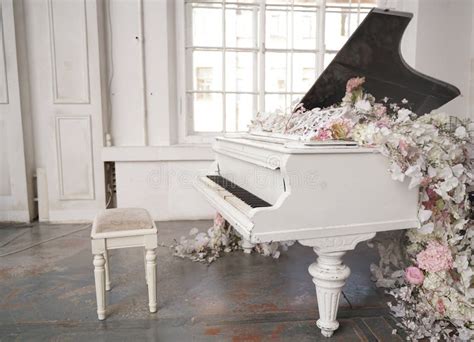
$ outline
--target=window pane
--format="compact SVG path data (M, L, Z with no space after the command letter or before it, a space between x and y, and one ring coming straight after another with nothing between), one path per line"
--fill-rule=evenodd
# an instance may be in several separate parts
M207 91L212 90L222 91L222 52L217 51L193 51L193 90Z
M304 92L308 91L316 79L316 53L293 53L293 87L292 91L299 92Z
M287 81L288 80L287 73L287 66L290 62L290 54L284 53L275 53L267 52L265 55L265 91L276 92L283 92L290 91L290 86Z
M294 42L294 49L316 49L317 15L316 11L312 8L301 11L296 11L295 9L294 16L293 32Z
M324 57L324 68L328 68L327 67L334 58L336 54L337 53L326 53Z
M195 46L204 46L215 47L222 46L222 25L222 9L218 7L214 8L192 8L192 24L193 28L192 41L187 43Z
M265 23L266 40L265 42L266 48L275 48L286 49L291 47L291 43L288 39L288 21L290 20L290 16L289 12L285 11L281 11L269 10L267 8L266 15L266 25Z
M226 9L226 47L243 47L248 48L257 47L257 34L254 30L254 21L257 21L258 17L258 7L251 8L247 7L247 8L238 7L231 9Z
M325 19L325 44L327 50L339 50L349 37L349 23L348 17L350 16L346 13L334 12L327 12Z
M223 109L222 102L222 95L213 93L198 93L192 95L193 103L194 127L194 131L199 132L218 132L222 131L223 119L222 113Z
M265 111L267 112L271 112L276 110L279 109L283 111L291 104L291 97L290 95L278 94L272 94L268 95L265 95Z
M291 103L292 107L296 106L302 99L304 97L305 93L299 93L297 94L292 94L291 99Z
M367 16L368 12L361 12L359 15L355 10L354 13L351 13L350 30L350 34L351 34L356 30L359 25L364 19Z
M254 79L255 75L254 68L254 53L250 52L226 52L226 91L254 91Z
M253 95L243 94L226 94L226 131L232 132L237 131L248 131L248 125L255 114L254 105L256 105L257 97Z

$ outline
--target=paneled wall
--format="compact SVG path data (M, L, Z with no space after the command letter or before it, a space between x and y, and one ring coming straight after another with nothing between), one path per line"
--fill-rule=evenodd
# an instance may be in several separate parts
M103 167L101 160L101 150L103 146L101 74L99 52L98 10L96 1L82 0L24 0L24 11L28 50L28 66L34 133L34 151L36 158L36 167L44 169L48 188L48 198L37 199L47 208L47 216L42 219L54 221L90 220L105 203Z
M23 43L24 37L21 3L11 0L0 0L0 7L0 221L29 221L35 214L33 202L33 169L34 159L30 152L31 148L31 142L28 138L31 134L31 118L28 112L28 94L26 85L25 72L22 68L25 56L25 52Z

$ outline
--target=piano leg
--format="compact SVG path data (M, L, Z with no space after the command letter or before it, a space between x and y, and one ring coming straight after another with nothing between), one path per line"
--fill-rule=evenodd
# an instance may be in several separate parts
M318 255L317 261L309 266L309 272L313 278L313 281L316 287L317 298L319 313L319 319L316 324L321 330L322 334L327 337L331 337L336 329L340 326L336 319L339 301L342 289L346 281L350 274L350 269L342 263L342 257L346 252L336 252L322 253L315 250Z
M316 325L321 329L321 333L326 337L331 337L335 331L339 326L339 322L336 320L340 296L344 285L350 274L350 269L342 261L343 255L349 250L353 250L358 243L373 238L376 233L367 233L363 234L358 234L303 240L298 241L303 245L312 247L318 256L317 261L310 265L308 270L313 279L316 289L317 298L319 313L319 318Z
M252 250L253 250L254 244L253 244L249 241L242 237L242 246L244 253L249 254L251 254Z

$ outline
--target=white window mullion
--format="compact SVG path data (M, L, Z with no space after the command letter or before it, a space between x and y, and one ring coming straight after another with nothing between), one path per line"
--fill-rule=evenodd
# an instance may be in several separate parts
M285 108L288 108L292 101L291 100L293 96L293 71L294 49L294 25L295 27L294 20L294 0L292 0L291 5L291 14L290 27L291 49L292 50L290 54L290 69L289 74L290 82L290 102L288 105L287 100L288 96L285 97Z
M186 109L185 126L186 132L194 132L194 98L193 94L185 92L184 105ZM185 6L185 45L193 45L193 34L192 29L193 25L192 10L192 4L186 3ZM185 60L186 64L185 69L185 78L186 86L185 90L189 89L193 89L193 51L191 50L185 49Z
M357 22L358 26L360 24L360 20L361 6L360 0L358 0L357 13Z
M259 99L260 111L263 112L265 111L265 93L266 89L265 88L265 43L266 7L265 0L260 0L260 11L259 16L260 14L259 31L258 33L259 37L259 77L258 81L259 85Z
M226 32L225 17L226 1L224 0L222 4L222 87L223 91L222 100L222 132L226 132Z
M252 27L253 38L253 42L252 47L257 50L252 53L253 73L253 80L252 91L257 92L259 88L258 69L259 53L257 52L259 47L259 29L258 25L259 17L259 11L257 7L252 8L252 21L253 29ZM252 96L252 109L255 116L259 109L258 106L258 96Z
M348 13L348 21L347 19L348 27L347 34L350 35L351 31L351 18L352 4L352 0L349 0Z
M318 22L317 29L317 51L316 55L318 56L317 61L317 65L316 65L318 77L322 73L324 69L325 47L325 26L326 4L326 0L319 0L319 9L317 17Z

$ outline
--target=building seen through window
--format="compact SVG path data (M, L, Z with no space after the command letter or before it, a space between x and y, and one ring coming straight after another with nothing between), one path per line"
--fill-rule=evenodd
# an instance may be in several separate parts
M186 69L187 77L186 92L188 116L192 122L192 133L245 131L252 117L259 111L272 111L278 108L284 109L303 96L365 16L375 4L375 0L255 0L213 1L209 0L193 1L185 1L186 18Z

